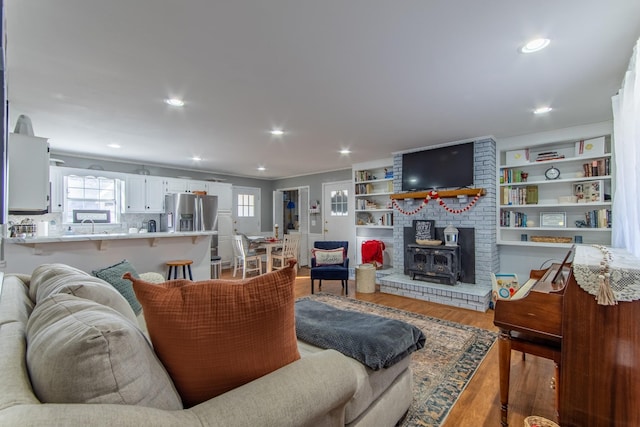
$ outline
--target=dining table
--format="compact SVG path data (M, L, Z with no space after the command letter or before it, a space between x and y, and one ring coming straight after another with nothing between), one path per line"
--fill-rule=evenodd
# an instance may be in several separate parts
M282 249L283 245L283 240L279 239L271 238L266 238L263 236L246 236L253 247L261 249L265 249L266 253L266 268L265 272L271 272L273 269L273 263L272 252L276 249Z

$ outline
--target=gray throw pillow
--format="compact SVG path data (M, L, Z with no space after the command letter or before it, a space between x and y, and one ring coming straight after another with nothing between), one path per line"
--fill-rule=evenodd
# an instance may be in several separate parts
M125 259L117 264L97 270L91 271L95 276L109 283L117 290L121 293L128 302L136 315L140 314L142 308L134 293L131 281L122 279L123 275L128 272L135 278L139 278L139 275L133 266Z

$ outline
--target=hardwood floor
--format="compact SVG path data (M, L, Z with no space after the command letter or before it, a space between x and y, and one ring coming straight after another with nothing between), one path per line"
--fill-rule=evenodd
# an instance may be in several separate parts
M524 418L531 415L537 415L556 421L555 408L555 392L551 387L551 381L554 374L553 361L528 355L524 362L519 353L513 351L511 363L509 415L508 420L510 426L519 427L524 426ZM499 382L498 373L498 348L497 343L491 349L451 411L443 427L500 426ZM458 308L377 292L371 294L357 293L354 281L349 281L349 297L355 298L412 312L495 331L499 330L493 324L493 310L484 313ZM296 298L310 294L310 285L309 270L301 267L296 282ZM343 291L338 281L324 281L322 292L342 295ZM224 270L223 277L227 278L228 270Z

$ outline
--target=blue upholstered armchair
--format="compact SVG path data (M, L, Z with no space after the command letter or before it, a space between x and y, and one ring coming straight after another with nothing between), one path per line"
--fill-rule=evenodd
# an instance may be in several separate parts
M347 256L348 250L348 241L318 241L314 242L314 249L329 250L343 248L344 252L343 262L340 264L329 264L319 265L319 263L314 255L311 259L311 293L314 294L314 281L319 279L319 288L321 291L322 280L340 280L345 291L345 295L348 295L349 261Z

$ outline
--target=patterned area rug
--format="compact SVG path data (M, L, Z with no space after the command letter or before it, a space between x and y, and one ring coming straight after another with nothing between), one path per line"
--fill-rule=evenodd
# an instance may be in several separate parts
M411 365L414 379L413 402L401 427L424 426L441 426L451 409L497 338L497 333L477 328L363 301L327 294L318 293L301 299L311 299L326 303L341 309L359 311L405 321L414 325L422 330L426 337L426 343L424 348L413 353Z

